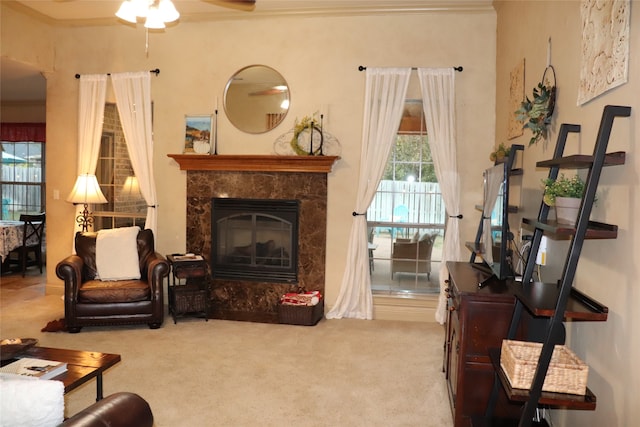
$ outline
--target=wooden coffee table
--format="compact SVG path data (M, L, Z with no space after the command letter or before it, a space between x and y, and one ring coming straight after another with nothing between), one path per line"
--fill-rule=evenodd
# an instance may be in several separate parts
M20 356L58 361L67 363L67 371L61 375L51 378L63 382L65 394L94 378L96 378L97 393L96 398L97 402L103 398L102 375L104 371L121 361L121 355L114 354L42 347L35 346L28 349Z

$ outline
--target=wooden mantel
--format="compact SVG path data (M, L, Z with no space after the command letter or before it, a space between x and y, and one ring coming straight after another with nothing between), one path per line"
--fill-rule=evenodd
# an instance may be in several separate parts
M167 156L173 158L180 166L180 170L209 171L252 171L275 172L296 172L319 173L331 173L333 164L341 157L337 156L291 156L269 155L210 155L188 154L168 154Z

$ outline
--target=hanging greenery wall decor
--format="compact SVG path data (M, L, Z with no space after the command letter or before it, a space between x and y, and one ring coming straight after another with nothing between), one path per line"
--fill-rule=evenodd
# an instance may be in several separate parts
M550 64L543 74L542 81L533 90L533 100L526 97L520 108L515 112L517 120L524 123L523 129L530 129L533 134L529 142L529 146L539 141L547 136L547 129L551 122L551 117L554 111L556 94L555 77L555 70ZM546 78L547 70L551 70L553 77L553 85Z

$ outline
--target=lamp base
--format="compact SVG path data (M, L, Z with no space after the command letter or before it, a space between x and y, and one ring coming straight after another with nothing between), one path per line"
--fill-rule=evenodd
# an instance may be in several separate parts
M88 231L91 226L92 228L94 220L92 216L88 209L88 205L86 202L83 206L83 210L80 215L76 216L76 222L82 226L82 231L83 233Z

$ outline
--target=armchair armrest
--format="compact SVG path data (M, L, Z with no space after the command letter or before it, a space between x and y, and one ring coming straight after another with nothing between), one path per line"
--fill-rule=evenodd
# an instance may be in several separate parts
M77 296L77 292L79 287L82 282L82 272L84 263L81 257L77 255L70 255L56 265L56 273L57 277L65 282L65 292L66 296L75 300Z
M151 427L153 424L153 415L150 406L143 398L136 394L127 392L120 392L110 395L86 408L65 421L61 426L66 427L100 427L104 426L123 427Z
M168 276L170 271L168 262L162 255L157 252L152 252L146 259L146 266L143 266L143 270L146 270L146 274L147 280L151 289L152 299L158 299L162 300L163 283L163 279Z

